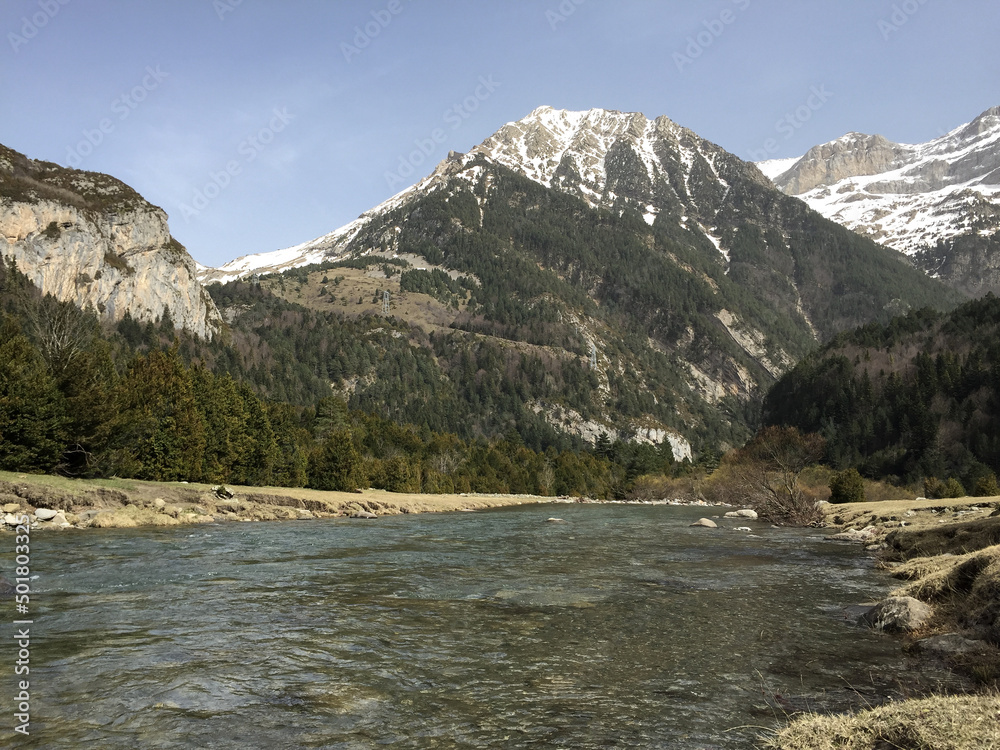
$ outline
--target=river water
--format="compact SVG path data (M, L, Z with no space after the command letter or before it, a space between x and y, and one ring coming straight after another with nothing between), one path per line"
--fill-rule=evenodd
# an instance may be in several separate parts
M754 533L735 531L736 522L721 521L718 531L687 526L707 510L661 506L543 505L470 513L388 517L373 521L335 520L37 534L32 537L33 600L30 739L11 734L10 711L0 722L0 737L18 747L115 749L198 748L747 748L793 709L843 710L883 699L903 665L899 642L850 625L847 606L882 596L889 584L856 549L822 541L815 531L775 529L753 522ZM8 708L14 678L5 664L0 692Z

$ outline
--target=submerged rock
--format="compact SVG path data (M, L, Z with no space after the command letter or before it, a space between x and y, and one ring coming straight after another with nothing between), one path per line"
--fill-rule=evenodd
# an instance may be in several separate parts
M948 633L918 640L914 645L920 650L945 655L953 655L970 653L987 650L988 644L983 641L968 639L956 633Z

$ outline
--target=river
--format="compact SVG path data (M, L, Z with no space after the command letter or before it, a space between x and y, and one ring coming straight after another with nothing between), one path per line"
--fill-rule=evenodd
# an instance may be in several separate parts
M747 748L794 709L848 709L884 698L904 664L898 642L851 625L848 606L884 595L889 583L857 549L823 541L814 530L775 529L752 521L753 533L734 530L745 522L720 521L720 530L688 527L707 509L661 506L543 505L469 513L386 517L375 521L319 520L37 534L32 537L33 600L30 739L0 729L17 747L118 749L199 748ZM9 700L15 679L5 666L0 695Z

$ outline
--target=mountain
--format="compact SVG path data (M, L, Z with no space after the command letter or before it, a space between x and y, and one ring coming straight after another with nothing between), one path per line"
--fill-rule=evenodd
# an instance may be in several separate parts
M760 165L785 193L800 197L821 214L873 239L909 255L920 268L973 296L1000 289L1000 107L993 107L969 122L927 143L913 145L893 143L882 136L852 133L812 149L799 159L765 162Z
M176 326L208 339L220 329L221 315L197 279L196 264L182 245L170 235L166 214L119 180L103 174L64 168L51 163L32 160L13 150L0 145L0 257L9 259L44 292L82 307L92 307L114 322L128 315L139 321L155 321L168 314Z
M242 258L201 274L206 282L280 273L260 281L261 288L290 302L358 321L380 315L386 291L390 292L390 323L370 324L315 357L333 386L353 400L414 423L442 417L412 385L416 377L454 402L453 419L487 434L509 430L536 436L542 424L595 442L599 434L658 442L669 437L683 453L685 442L732 446L747 437L760 393L818 342L857 325L917 307L956 305L960 297L914 269L902 256L829 221L779 190L756 168L666 118L603 110L569 112L543 107L502 129L466 154L450 153L427 178L334 232L291 249ZM233 328L264 337L280 316L255 314L247 290L232 292L212 291ZM360 346L357 336L379 344L372 350Z
M1000 420L1000 298L988 293L984 298L966 303L947 315L921 309L884 325L872 324L841 335L808 356L776 383L764 402L764 420L768 424L788 425L825 435L829 461L838 467L856 467L870 477L912 482L931 477L959 482L954 495L974 494L997 495L996 476L1000 474L1000 437L996 428ZM930 496L941 489L932 481L927 490Z

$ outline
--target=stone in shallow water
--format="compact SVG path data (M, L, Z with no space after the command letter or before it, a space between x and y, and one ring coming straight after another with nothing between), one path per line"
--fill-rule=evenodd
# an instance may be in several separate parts
M758 519L758 515L753 509L742 509L725 513L724 517L732 519L742 518L743 519L754 520Z
M717 524L712 520L704 517L689 525L695 527L717 528Z
M918 640L915 644L920 651L949 655L962 654L986 650L988 646L984 641L968 639L956 633L949 633Z
M909 632L917 629L927 622L933 614L932 607L912 597L904 596L902 597L890 597L881 602L860 617L859 622L877 630L896 633Z

